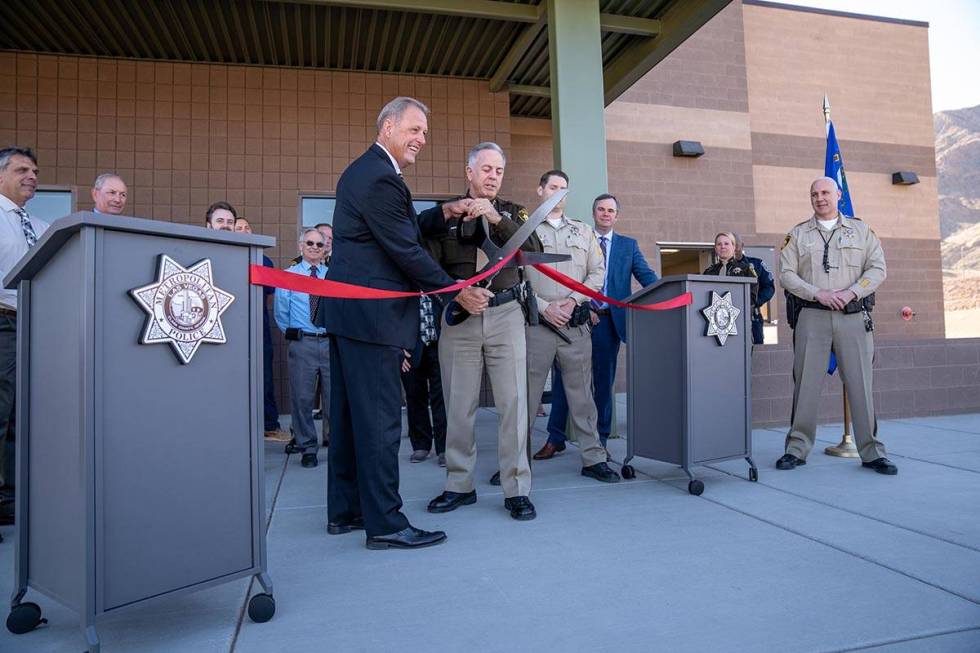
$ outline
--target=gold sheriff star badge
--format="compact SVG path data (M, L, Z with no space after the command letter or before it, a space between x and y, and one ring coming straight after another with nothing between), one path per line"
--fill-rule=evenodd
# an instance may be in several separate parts
M701 311L708 322L707 336L716 336L720 345L724 345L729 335L737 335L736 322L741 310L735 307L731 301L731 293L727 292L722 296L712 290L712 303Z
M148 319L139 344L170 343L181 364L189 364L201 343L226 343L226 338L220 317L234 300L234 296L216 287L212 277L212 264L210 259L204 259L186 269L168 256L160 254L157 281L129 291L134 300L148 313Z

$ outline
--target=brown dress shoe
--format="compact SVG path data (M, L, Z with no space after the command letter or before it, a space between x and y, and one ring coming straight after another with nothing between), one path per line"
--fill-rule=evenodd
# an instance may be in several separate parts
M556 446L549 442L546 442L544 446L539 451L533 455L533 460L546 460L565 450L566 446L563 442Z

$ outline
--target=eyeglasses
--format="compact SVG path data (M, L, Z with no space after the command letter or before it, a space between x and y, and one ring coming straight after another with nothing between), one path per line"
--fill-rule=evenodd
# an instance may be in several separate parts
M308 239L305 243L307 247L321 248L325 247L324 246L324 242L310 241Z

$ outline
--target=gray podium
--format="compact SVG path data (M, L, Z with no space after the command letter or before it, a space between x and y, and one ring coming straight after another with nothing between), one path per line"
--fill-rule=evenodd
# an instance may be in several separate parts
M43 622L39 605L23 601L28 586L78 612L90 653L100 650L95 624L97 616L253 575L265 591L252 597L248 612L255 622L269 620L276 608L267 574L263 493L262 288L249 285L249 264L262 264L262 248L274 245L274 239L134 218L78 213L57 221L3 282L18 289L16 576L7 628L21 634Z
M680 465L690 479L688 489L691 494L700 495L705 487L691 472L693 466L744 457L750 466L749 479L756 482L759 473L751 458L751 320L750 285L755 279L698 275L679 275L666 277L632 295L627 301L642 304L661 302L689 291L693 293L693 303L686 307L663 311L627 310L628 382L627 408L629 429L626 456L622 470L623 478L634 478L635 471L629 464L634 455Z

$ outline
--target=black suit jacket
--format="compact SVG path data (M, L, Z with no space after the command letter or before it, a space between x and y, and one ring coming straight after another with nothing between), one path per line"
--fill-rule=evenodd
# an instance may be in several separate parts
M420 222L413 207L411 193L401 177L397 175L390 159L381 147L375 144L349 166L339 178L333 224L333 249L327 279L379 289L404 291L431 290L455 283L431 257L423 246L423 237L445 233L446 226L441 214L434 214ZM412 351L419 337L419 310L417 298L375 300L323 298L322 308L328 333L369 343L394 346Z

